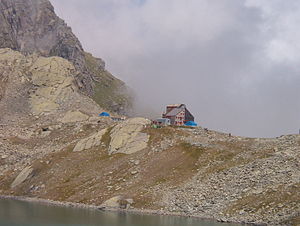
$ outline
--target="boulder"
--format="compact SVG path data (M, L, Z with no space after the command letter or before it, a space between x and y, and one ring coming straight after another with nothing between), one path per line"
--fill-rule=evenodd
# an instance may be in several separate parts
M151 121L147 119L143 118L131 118L119 124L113 128L110 134L111 138L111 141L109 147L109 154L122 153L127 154L131 154L144 149L146 148L149 140L149 135L145 133L141 132L145 127L151 123Z
M87 150L93 147L99 146L101 143L102 136L107 132L107 129L104 129L84 139L80 140L74 148L73 151L75 152L84 151L82 150Z
M102 209L106 208L111 209L127 209L134 203L133 199L129 198L128 199L124 198L125 197L120 195L118 196L113 197L101 204L99 208Z
M25 181L31 176L32 176L33 168L31 166L27 166L29 167L24 168L20 173L15 179L11 185L11 188L15 188L16 187Z

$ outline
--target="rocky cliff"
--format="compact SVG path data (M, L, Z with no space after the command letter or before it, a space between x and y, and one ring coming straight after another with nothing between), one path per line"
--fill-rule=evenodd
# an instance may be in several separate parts
M111 110L124 113L130 106L131 102L129 93L124 83L113 76L105 70L105 64L103 60L95 58L90 54L85 53L80 42L72 32L71 28L67 26L65 22L56 15L53 7L48 0L1 0L0 5L0 48L10 48L21 52L25 55L35 53L45 57L54 56L58 56L69 60L74 66L79 73L74 74L76 85L82 92L90 96L99 104Z
M23 121L35 117L43 117L47 116L53 119L63 117L69 111L81 111L95 115L102 110L95 102L85 95L79 92L74 78L77 72L72 63L60 57L43 57L35 54L26 56L19 52L8 49L0 49L0 83L3 87L0 103L0 123L12 123L15 121Z

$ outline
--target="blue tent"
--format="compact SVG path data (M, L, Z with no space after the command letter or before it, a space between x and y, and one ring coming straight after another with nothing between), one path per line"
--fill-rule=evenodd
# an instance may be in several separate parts
M184 124L186 126L196 127L197 125L198 124L193 121L189 121Z
M99 114L99 116L106 117L110 117L110 114L106 112L103 112Z

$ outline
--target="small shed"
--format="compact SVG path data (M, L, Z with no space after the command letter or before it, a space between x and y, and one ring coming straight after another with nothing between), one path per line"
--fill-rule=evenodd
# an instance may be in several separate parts
M107 112L103 112L98 115L101 117L110 117L110 114Z
M154 120L154 124L158 125L165 126L171 125L171 120L167 118L161 118Z

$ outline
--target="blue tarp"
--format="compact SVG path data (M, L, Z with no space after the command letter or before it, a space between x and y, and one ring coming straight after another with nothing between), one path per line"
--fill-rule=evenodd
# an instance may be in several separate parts
M99 114L99 116L108 117L110 117L110 114L106 112L103 112Z
M187 122L183 125L188 126L192 126L193 127L198 126L196 125L198 124L193 121L189 121Z

